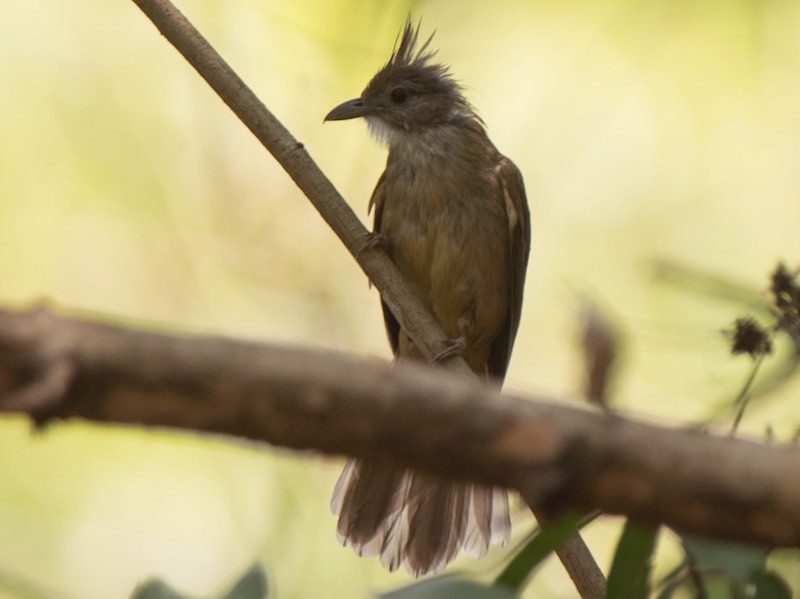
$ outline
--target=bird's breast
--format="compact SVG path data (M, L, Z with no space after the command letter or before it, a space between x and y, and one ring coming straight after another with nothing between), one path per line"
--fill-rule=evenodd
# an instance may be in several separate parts
M418 265L420 269L430 265L437 254L446 253L449 258L456 258L456 251L464 249L483 218L491 218L494 211L489 199L490 193L485 180L479 173L471 173L466 170L454 169L444 161L431 157L429 162L411 162L387 167L385 182L385 203L383 209L381 231L391 241L392 253Z
M417 296L433 313L447 334L454 338L463 335L465 324L472 326L476 336L493 338L507 316L507 293L510 269L508 262L508 227L502 195L498 190L491 169L478 164L473 168L438 154L428 154L426 159L389 160L383 182L383 202L379 230L388 240L389 254Z

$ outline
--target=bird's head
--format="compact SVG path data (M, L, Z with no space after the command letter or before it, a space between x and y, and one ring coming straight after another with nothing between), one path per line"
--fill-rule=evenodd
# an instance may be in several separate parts
M429 48L433 35L417 48L419 26L415 27L408 19L388 63L372 78L360 97L343 103L336 107L325 117L325 121L342 120L365 117L372 133L380 139L390 141L398 136L432 128L474 115L472 108L464 97L459 86L451 76L447 66L431 62L437 53Z

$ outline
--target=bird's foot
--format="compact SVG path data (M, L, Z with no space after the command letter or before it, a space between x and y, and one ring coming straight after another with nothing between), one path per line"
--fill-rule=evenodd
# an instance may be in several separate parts
M445 347L430 360L431 364L441 363L453 357L462 355L466 347L466 339L463 335L454 339L450 339L446 342Z
M356 256L360 256L362 252L369 250L381 248L385 250L388 246L388 241L387 237L380 233L376 232L368 232L364 237L364 243L358 251Z

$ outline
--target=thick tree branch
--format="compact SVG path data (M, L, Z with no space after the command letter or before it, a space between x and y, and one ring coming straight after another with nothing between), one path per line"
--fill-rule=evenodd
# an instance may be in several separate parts
M0 410L31 413L37 418L79 418L91 421L201 431L251 439L285 447L347 455L515 489L545 512L568 508L623 514L642 521L665 524L690 533L773 546L800 547L800 451L792 447L781 447L683 429L669 429L567 406L503 395L475 381L412 364L395 366L340 355L215 338L174 337L57 316L44 309L29 312L0 312L0 394ZM29 391L26 402L5 402Z

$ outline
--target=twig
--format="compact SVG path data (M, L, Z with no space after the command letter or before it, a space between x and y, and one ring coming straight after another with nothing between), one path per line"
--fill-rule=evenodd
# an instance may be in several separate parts
M731 433L732 435L736 434L739 425L751 397L751 391L753 383L765 356L762 354L755 359L749 376L733 404L735 412Z
M577 533L566 540L555 552L567 571L581 597L585 599L603 599L606 595L606 580L593 558L589 563L584 556L591 554L582 537Z

